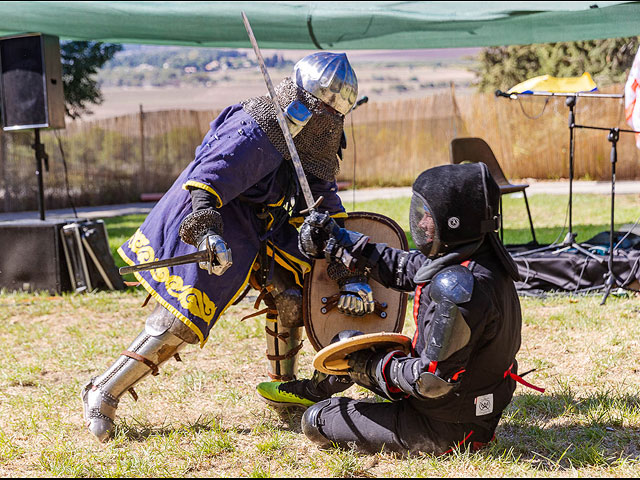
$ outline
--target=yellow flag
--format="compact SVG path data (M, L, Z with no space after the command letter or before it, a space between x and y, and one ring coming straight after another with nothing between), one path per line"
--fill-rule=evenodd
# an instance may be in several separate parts
M529 79L511 88L507 93L518 93L523 94L536 92L559 93L568 93L589 92L597 90L597 86L589 73L585 73L579 77L573 77L559 78L548 75L543 75Z

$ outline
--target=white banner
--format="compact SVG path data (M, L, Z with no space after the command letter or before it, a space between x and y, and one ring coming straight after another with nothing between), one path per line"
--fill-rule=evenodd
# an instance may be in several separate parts
M640 131L640 101L636 101L640 98L640 48L639 48L631 68L625 87L625 116L627 124L631 126L635 130ZM640 147L640 134L636 134L636 144L639 149Z

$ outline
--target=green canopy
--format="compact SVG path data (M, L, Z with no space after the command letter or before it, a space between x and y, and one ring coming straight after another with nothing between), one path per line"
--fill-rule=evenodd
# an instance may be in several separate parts
M0 2L0 36L37 31L58 36L62 39L106 41L120 43L130 43L245 48L251 47L241 20L240 12L245 10L261 47L285 49L403 49L484 46L581 40L640 35L640 2L591 1L569 2L411 2L138 2L134 1L88 2L48 2L8 1Z

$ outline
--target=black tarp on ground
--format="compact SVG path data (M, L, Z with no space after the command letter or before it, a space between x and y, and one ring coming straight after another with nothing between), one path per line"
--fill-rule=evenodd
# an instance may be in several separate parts
M603 261L600 262L574 249L554 249L544 252L520 255L526 250L522 247L507 246L508 250L513 256L523 281L515 283L519 293L527 295L540 295L546 292L557 291L580 293L587 291L596 291L604 286L604 277L608 270L608 256L609 232L603 232L580 245ZM616 285L638 289L640 278L640 236L626 232L615 232L614 241L617 243L626 236L620 245L614 249L613 264L613 272L617 278Z

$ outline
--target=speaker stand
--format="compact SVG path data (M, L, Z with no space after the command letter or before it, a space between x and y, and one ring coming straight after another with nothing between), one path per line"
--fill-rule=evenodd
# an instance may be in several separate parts
M45 150L45 146L41 143L40 136L40 129L36 128L34 131L35 135L35 140L32 146L35 152L36 168L36 176L38 188L38 203L40 218L40 220L45 220L45 202L44 197L43 174L43 166L48 172L48 156Z

